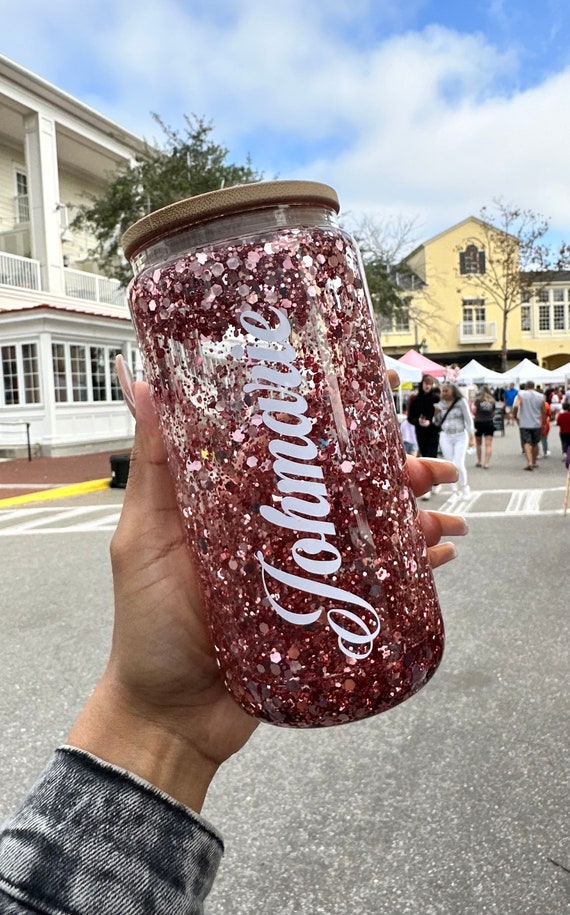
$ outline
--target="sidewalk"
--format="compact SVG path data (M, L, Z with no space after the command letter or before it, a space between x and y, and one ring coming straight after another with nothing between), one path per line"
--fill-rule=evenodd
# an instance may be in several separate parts
M115 451L54 458L39 457L32 460L22 459L0 461L0 509L15 504L57 498L107 488L111 480L111 454L124 453ZM566 485L566 469L561 460L561 450L557 430L551 431L549 438L551 455L548 459L539 461L539 469L531 474L522 472L526 462L521 454L518 427L507 427L505 436L496 433L493 440L493 454L489 472L474 467L475 457L470 455L467 460L468 477L471 490L502 488L531 489ZM436 509L438 501L446 501L443 494L428 507Z
M107 488L111 480L111 454L124 453L115 451L93 453L61 457L39 457L29 461L23 458L0 462L0 509L9 505L60 497Z

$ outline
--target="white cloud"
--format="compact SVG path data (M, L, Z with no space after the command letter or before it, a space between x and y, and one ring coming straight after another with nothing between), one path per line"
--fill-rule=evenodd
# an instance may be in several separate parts
M260 0L211 0L208 4L182 0L139 0L136 6L124 0L75 4L65 0L47 7L39 0L19 0L27 19L25 31L7 16L8 28L0 41L2 51L137 132L150 138L158 133L148 113L155 110L172 126L181 126L183 113L195 113L213 119L216 139L229 147L231 155L240 161L248 150L255 164L270 175L311 177L335 185L345 210L420 216L428 235L477 211L497 195L550 216L553 227L570 236L570 211L567 186L567 152L570 136L567 102L570 91L570 69L554 75L530 89L517 91L521 49L501 51L483 34L464 34L436 25L421 31L393 31L404 15L401 4L371 0L330 0L326 4L295 0L279 5Z

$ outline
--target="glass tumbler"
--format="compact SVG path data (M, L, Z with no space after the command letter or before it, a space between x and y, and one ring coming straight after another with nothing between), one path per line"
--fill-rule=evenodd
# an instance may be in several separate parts
M126 232L122 244L134 270L128 298L145 371L159 418L179 505L198 572L205 612L226 686L245 710L266 722L293 727L320 727L361 719L393 707L417 691L434 674L443 652L443 625L398 424L359 254L353 239L337 225L338 199L333 188L313 182L277 181L231 187L181 201L143 218Z

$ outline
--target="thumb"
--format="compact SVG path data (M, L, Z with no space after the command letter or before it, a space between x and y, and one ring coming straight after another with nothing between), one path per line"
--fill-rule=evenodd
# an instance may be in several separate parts
M136 382L131 386L136 418L135 434L123 507L123 515L134 517L147 528L151 524L163 523L165 519L164 513L177 508L175 492L167 462L166 450L160 430L158 418L151 399L149 385L145 382ZM160 513L162 517L159 522L155 513Z

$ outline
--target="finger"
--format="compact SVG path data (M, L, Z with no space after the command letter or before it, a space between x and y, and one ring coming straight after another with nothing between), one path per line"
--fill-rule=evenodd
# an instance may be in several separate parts
M112 554L116 557L124 550L132 556L133 549L137 553L140 563L149 562L149 553L160 553L166 549L174 550L186 540L173 484L166 460L166 453L147 383L138 382L133 385L133 396L136 408L136 424L127 485L121 515L113 541Z
M407 464L413 490L416 496L422 495L430 490L434 485L442 483L449 483L456 482L459 476L457 469L451 462L430 458L416 458L408 455L407 460Z
M133 394L133 386L134 380L128 364L124 359L120 352L116 357L115 361L116 371L125 402L133 417L136 418L136 407Z
M438 544L443 537L456 536L465 536L468 532L468 528L465 521L461 516L431 511L419 511L419 519L428 547Z
M456 558L457 552L453 543L444 543L428 548L428 556L430 564L434 569Z
M157 416L152 403L149 386L144 382L138 382L132 387L136 410L136 427L127 487L125 495L125 505L130 508L132 502L146 512L161 511L177 506L174 489L168 468L165 448L160 431Z

